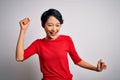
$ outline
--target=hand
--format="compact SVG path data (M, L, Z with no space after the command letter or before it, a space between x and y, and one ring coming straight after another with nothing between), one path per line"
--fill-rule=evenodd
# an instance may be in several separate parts
M30 23L30 19L29 18L25 18L19 22L20 26L22 30L26 30L28 27Z
M107 65L100 59L97 64L97 71L100 72L104 69L108 68L107 67Z

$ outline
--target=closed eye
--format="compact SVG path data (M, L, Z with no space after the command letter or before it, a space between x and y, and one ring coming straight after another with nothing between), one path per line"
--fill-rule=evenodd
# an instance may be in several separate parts
M50 27L54 25L50 23L46 24Z
M47 25L51 27L53 25Z
M56 25L56 27L60 27L60 25Z

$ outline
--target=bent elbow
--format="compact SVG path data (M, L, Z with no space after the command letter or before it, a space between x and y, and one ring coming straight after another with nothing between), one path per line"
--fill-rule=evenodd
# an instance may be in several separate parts
M16 58L16 61L19 62L23 62L23 58Z

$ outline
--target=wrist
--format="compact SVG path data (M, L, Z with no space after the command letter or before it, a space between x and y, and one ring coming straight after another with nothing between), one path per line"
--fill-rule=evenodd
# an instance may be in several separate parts
M26 32L26 30L25 29L22 29L21 28L20 33L24 35Z
M95 71L97 72L101 72L101 70L100 70L96 67Z
M26 32L26 29L20 29L20 32Z
M97 67L95 67L94 65L93 71L99 72L98 71Z

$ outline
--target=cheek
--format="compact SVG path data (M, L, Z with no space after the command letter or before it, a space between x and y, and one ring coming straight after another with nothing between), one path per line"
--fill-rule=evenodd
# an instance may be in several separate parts
M47 32L45 33L49 33L49 30L48 29L44 30Z
M46 32L50 31L51 29L46 26L45 28L44 28Z
M57 31L60 31L61 28L57 28Z
M44 28L45 32L48 33L48 29L46 28Z

